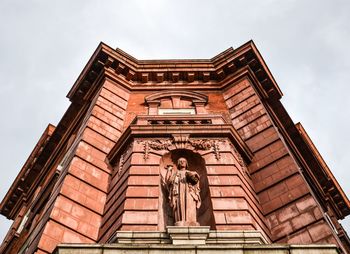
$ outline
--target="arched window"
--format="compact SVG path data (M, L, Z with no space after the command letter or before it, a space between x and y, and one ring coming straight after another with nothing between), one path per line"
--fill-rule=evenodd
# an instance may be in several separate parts
M200 114L207 114L205 107L208 101L208 97L205 95L200 93L187 91L166 91L162 92L158 92L147 96L145 98L146 105L148 106L148 115L179 115Z

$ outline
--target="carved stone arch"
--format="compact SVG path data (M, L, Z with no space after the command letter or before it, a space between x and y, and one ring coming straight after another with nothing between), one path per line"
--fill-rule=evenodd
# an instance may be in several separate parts
M145 97L145 102L149 109L149 115L154 115L158 114L158 109L161 105L161 101L168 98L171 102L173 109L183 108L183 104L181 104L181 100L191 101L191 106L195 108L197 114L206 114L205 106L208 102L208 97L204 94L196 92L190 91L163 91L161 92L154 93Z

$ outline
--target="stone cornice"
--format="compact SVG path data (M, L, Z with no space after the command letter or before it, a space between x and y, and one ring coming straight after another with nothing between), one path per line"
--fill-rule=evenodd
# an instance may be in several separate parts
M278 86L256 47L253 41L249 41L240 47L236 49L231 48L210 59L194 59L172 60L138 60L119 49L115 50L101 42L67 96L72 100L76 100L83 97L88 91L99 75L102 71L106 73L113 79L119 76L126 83L130 90L136 89L159 88L163 85L168 87L184 89L198 89L198 87L219 88L225 81L228 77L244 68L249 68L252 72L267 94L272 94L280 98L282 94Z
M330 170L328 166L311 140L301 123L297 123L295 126L299 133L304 143L311 153L311 154L318 163L319 168L314 169L322 172L319 173L315 172L316 174L320 174L324 175L323 182L320 183L322 189L327 195L326 199L330 199L332 204L334 204L332 208L337 212L338 218L342 219L343 218L350 213L350 202L339 184Z

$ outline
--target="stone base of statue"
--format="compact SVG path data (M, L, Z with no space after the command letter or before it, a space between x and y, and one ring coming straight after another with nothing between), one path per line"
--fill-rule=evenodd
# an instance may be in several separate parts
M167 232L174 245L187 245L191 244L196 245L202 245L206 244L206 241L209 235L210 230L210 226L167 226Z
M228 230L224 231L218 230L209 230L209 227L203 226L188 227L168 226L166 231L117 231L113 238L112 238L109 243L129 244L153 244L188 245L200 245L207 244L205 245L220 244L218 245L227 244L244 244L263 245L269 243L259 231L252 230L244 231L232 231Z
M201 225L197 222L193 222L183 221L177 221L176 223L175 221L175 226L188 227L198 227Z

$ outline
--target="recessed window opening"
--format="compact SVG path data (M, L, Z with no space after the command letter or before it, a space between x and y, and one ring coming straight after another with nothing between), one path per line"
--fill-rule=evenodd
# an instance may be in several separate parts
M194 108L183 108L179 109L170 108L166 109L158 109L158 114L161 115L192 115L196 114L196 113Z

